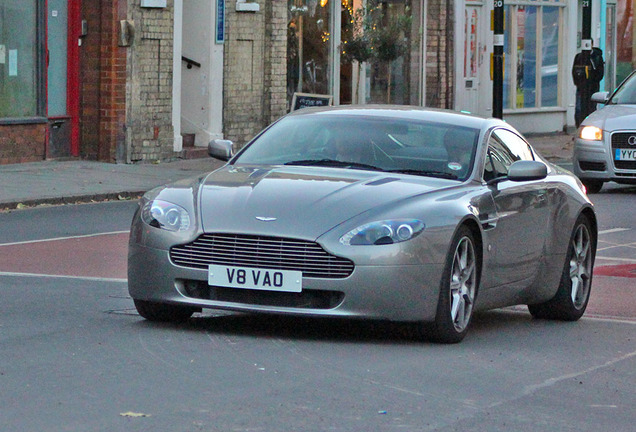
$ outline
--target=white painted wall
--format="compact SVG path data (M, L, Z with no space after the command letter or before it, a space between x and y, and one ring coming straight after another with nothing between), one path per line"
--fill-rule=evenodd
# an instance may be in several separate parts
M172 121L174 135L174 151L178 152L182 150L183 139L181 133L181 85L182 81L181 74L181 53L183 18L182 19L183 7L183 0L175 0L174 5L174 31L173 50L174 54L173 61Z

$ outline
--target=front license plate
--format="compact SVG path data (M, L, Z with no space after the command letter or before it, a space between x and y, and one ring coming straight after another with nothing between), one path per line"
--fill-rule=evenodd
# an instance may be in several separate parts
M277 270L256 268L234 267L215 265L209 265L208 280L208 285L234 288L263 290L285 292L302 292L302 271Z
M615 152L615 160L622 161L636 161L636 149L616 149Z

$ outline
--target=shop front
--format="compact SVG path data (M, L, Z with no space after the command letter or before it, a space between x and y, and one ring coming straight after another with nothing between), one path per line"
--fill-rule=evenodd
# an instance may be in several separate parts
M326 95L333 96L333 104L390 104L421 105L425 103L423 64L426 35L423 31L425 17L424 0L288 0L287 50L287 99L289 108L295 93Z
M12 163L73 156L77 156L79 151L79 81L78 42L79 0L26 0L22 1L0 0L0 131L0 163Z

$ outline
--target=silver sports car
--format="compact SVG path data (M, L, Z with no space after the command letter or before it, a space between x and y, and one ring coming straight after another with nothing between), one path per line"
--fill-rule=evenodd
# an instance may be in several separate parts
M596 193L600 191L604 182L612 181L627 184L636 184L636 70L611 94L607 92L597 92L592 97L592 101L607 105L587 117L582 123L576 137L574 147L574 172L583 182L589 193Z
M154 189L143 196L131 226L128 268L129 290L140 316L153 321L182 321L204 308L317 317L364 318L410 322L420 337L449 344L463 340L475 311L525 303L534 317L574 321L584 314L590 294L597 236L595 211L576 176L542 159L513 127L503 122L450 112L408 107L375 106L299 110L275 122L234 155L231 141L215 140L208 145L210 154L229 163L207 175Z

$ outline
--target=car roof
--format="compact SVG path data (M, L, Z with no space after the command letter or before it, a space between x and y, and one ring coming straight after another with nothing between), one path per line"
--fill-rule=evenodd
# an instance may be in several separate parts
M422 120L459 125L477 129L486 129L495 126L505 126L511 128L509 125L498 119L490 118L486 118L466 113L442 109L436 109L413 106L389 105L343 105L337 106L304 108L292 112L287 116L333 116L337 117L344 116L356 116L380 118Z

